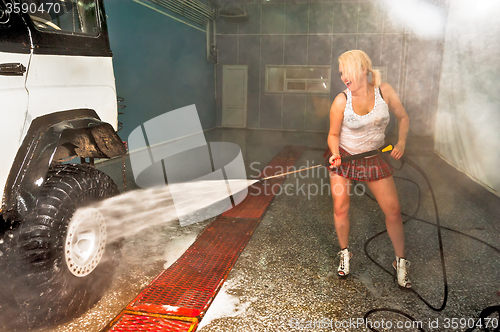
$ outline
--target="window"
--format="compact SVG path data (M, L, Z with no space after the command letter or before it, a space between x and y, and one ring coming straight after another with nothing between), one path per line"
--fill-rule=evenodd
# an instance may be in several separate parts
M41 0L31 0L31 4L27 7L34 25L40 30L76 34L80 34L96 36L99 32L99 26L96 0L72 0L48 2Z
M268 65L266 68L266 92L306 93L330 93L330 78L331 66L288 66Z

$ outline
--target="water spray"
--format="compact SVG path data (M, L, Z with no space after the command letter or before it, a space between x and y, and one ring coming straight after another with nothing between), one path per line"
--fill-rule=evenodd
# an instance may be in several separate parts
M363 153L347 156L341 158L341 164L355 160L358 160L363 158L372 157L380 154L389 152L393 150L393 144L386 144L380 148L375 150L368 151ZM281 177L291 174L303 171L321 167L329 167L330 165L328 158L324 163L316 165L310 167L275 175L259 179L257 181L263 181L274 178Z

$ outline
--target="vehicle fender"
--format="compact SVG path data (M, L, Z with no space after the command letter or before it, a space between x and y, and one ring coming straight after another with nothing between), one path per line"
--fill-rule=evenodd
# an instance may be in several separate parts
M102 121L94 110L88 109L79 109L51 113L35 118L32 122L17 153L6 183L2 208L5 214L4 219L15 220L21 220L26 217L35 206L39 190L45 182L49 167L65 158L76 156L84 158L111 158L126 154L126 147L116 133L111 125Z

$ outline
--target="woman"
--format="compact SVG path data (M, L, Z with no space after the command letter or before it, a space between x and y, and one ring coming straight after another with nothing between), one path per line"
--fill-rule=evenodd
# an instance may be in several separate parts
M339 277L346 277L349 273L349 262L352 254L349 250L349 221L348 216L350 197L348 190L352 180L364 181L373 193L385 215L386 226L396 254L396 260L393 264L400 288L412 288L408 278L409 264L405 257L404 232L398 197L392 174L393 168L378 155L344 164L339 163L341 157L377 149L384 144L384 132L389 120L389 109L397 117L399 125L399 138L391 153L392 158L400 159L404 152L406 139L409 127L409 118L394 89L388 83L381 83L380 73L372 68L371 61L367 54L359 50L344 52L339 58L339 68L342 80L347 88L334 99L330 112L330 127L328 141L330 152L330 179L334 210L334 222L341 250L338 271ZM372 73L372 80L368 81L368 73Z

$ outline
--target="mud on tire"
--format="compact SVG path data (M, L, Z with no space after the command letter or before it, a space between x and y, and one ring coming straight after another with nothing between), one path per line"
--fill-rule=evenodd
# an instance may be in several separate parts
M117 187L109 176L89 166L67 164L52 167L37 200L36 207L32 214L21 223L13 242L14 248L9 258L9 262L13 285L9 285L12 291L12 300L16 302L17 315L10 317L12 326L27 327L49 325L66 321L83 313L98 301L110 285L119 250L119 245L107 243L104 250L105 232L101 220L95 221L89 233L99 233L104 239L97 239L103 252L99 254L89 253L95 261L80 277L78 268L71 271L69 267L73 256L68 256L69 248L68 225L73 225L75 211L90 204L119 194Z

